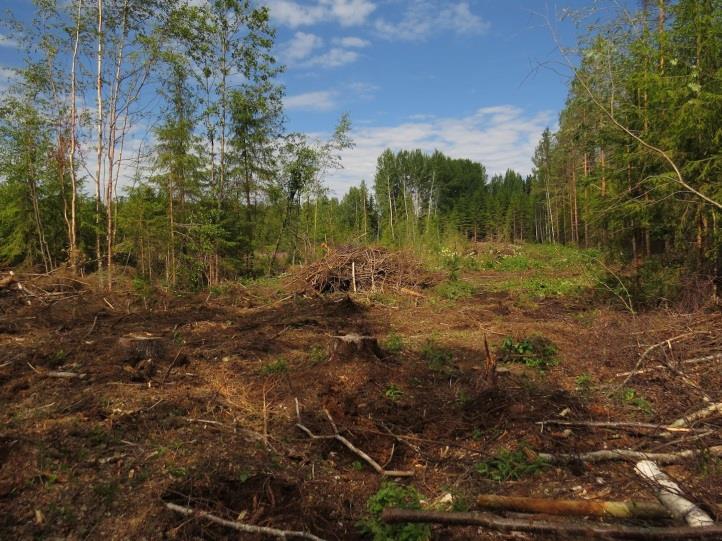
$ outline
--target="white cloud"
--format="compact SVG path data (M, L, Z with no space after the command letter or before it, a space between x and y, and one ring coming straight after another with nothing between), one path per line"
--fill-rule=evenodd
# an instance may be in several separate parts
M284 98L284 105L286 109L291 110L329 111L333 109L337 106L336 99L336 91L314 91Z
M376 9L376 5L369 0L317 0L309 5L303 5L298 2L290 0L267 0L267 4L271 11L271 17L281 24L294 28L332 21L337 22L343 26L352 26L364 24L371 13Z
M17 78L18 76L17 72L13 69L0 66L0 91L4 91L8 89Z
M18 49L21 47L19 42L13 38L0 33L0 47L9 48L13 48Z
M451 32L464 35L481 34L489 30L489 23L471 11L469 3L465 1L453 3L441 0L413 0L401 19L396 22L390 22L382 18L377 19L374 26L381 36L389 40L422 41L434 34L445 32Z
M310 59L303 66L310 67L332 68L341 66L355 62L359 57L359 53L355 51L335 47L330 49L326 52Z
M378 156L388 147L394 150L409 149L420 149L429 152L437 149L454 158L466 158L483 163L489 174L502 173L510 168L524 174L531 172L531 158L539 137L546 126L553 122L553 114L549 112L530 114L514 106L505 105L482 108L465 118L416 116L417 119L395 126L364 127L351 133L357 146L343 153L343 170L329 172L328 176L329 186L338 195L342 195L351 185L356 185L364 178L368 183L373 181Z
M285 63L294 64L308 57L316 49L323 45L323 38L311 33L296 32L292 39L281 45L280 50L280 57Z
M368 41L358 37L350 36L339 38L334 39L334 43L342 47L351 48L363 48L369 46L371 43Z

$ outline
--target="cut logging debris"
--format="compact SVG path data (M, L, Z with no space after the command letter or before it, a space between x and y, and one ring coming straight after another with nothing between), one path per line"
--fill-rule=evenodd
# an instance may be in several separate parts
M393 508L385 508L381 515L381 520L389 524L408 523L431 523L462 526L478 526L492 530L526 532L559 536L576 539L586 538L605 539L623 539L657 541L664 540L674 541L685 539L722 539L722 526L713 525L702 528L690 527L637 527L575 522L555 522L539 520L535 518L506 518L487 513L463 512L443 512L423 511Z
M324 440L334 439L340 442L352 452L371 466L379 475L390 477L410 477L414 475L414 472L410 471L387 470L367 454L355 446L346 438L339 433L338 429L329 412L325 409L324 412L332 428L334 433L330 435L316 435L301 422L300 407L298 400L295 400L297 419L297 424L295 425L313 440ZM393 456L393 446L391 453Z
M494 510L569 516L588 516L622 518L659 519L668 519L674 516L668 508L655 501L606 501L584 500L558 500L554 499L508 496L501 496L493 494L485 494L477 496L477 503L480 508Z
M263 536L268 536L280 539L306 539L314 541L324 541L323 539L307 532L284 530L273 528L253 525L224 519L206 512L168 502L164 504L168 509L191 518L195 517L204 519L219 525L241 532Z
M423 270L419 262L409 253L397 251L393 252L377 247L366 247L344 246L332 250L321 260L302 267L292 273L291 283L294 290L304 292L328 293L339 292L364 292L390 289L410 291L414 288L427 287L433 283L431 275Z
M685 498L679 485L670 479L653 461L643 460L636 464L635 471L652 485L660 502L676 517L685 520L690 527L697 528L705 528L714 524L714 520L694 503Z

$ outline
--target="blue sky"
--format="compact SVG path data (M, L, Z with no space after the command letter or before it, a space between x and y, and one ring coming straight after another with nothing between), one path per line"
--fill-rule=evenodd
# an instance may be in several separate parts
M567 78L561 66L544 67L539 65L558 60L554 40L541 14L548 13L565 46L574 44L574 27L568 22L559 22L558 15L566 8L579 8L595 2L591 0L358 0L261 0L271 8L272 20L277 29L277 55L288 68L281 78L286 87L285 104L289 130L320 134L329 133L342 113L350 113L356 147L343 155L344 170L328 172L325 181L337 196L364 179L372 182L377 157L385 148L439 150L453 156L481 161L492 174L511 168L528 174L536 141L546 126L554 127L566 96ZM6 33L0 40L0 79L7 74L6 67L19 65L21 52ZM29 17L32 9L30 0L2 0L2 4L21 18Z
M554 126L566 96L567 78L559 66L539 67L558 58L555 42L541 14L549 14L564 44L574 44L574 27L557 19L564 8L578 8L591 3L569 0L554 3L541 0L479 0L457 1L417 0L269 0L272 16L278 30L279 54L289 68L283 78L287 88L286 106L290 129L308 131L327 131L342 111L349 111L353 123L356 148L344 154L344 170L328 173L328 184L338 193L363 179L372 180L376 157L385 147L439 149L455 157L466 157L483 162L491 173L513 168L523 173L530 172L532 152L544 127Z

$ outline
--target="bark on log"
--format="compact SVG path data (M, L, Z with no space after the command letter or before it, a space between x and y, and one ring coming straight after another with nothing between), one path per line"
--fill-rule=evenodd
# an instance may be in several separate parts
M592 452L576 454L559 454L539 453L538 457L543 460L552 464L563 465L577 463L581 461L593 463L618 460L632 460L636 461L645 460L651 460L663 464L676 464L697 456L701 454L707 454L718 457L722 457L722 445L701 449L693 449L670 453L656 453L630 450L624 449L592 451Z
M403 523L431 523L462 526L478 526L494 530L527 532L560 536L565 536L572 539L592 538L601 539L623 539L656 541L661 540L675 541L685 539L722 539L722 526L711 526L703 528L681 527L652 527L648 528L621 526L611 526L591 523L555 522L521 518L505 518L486 513L435 512L388 508L382 512L381 519L388 524Z
M616 501L582 500L564 500L541 498L506 496L501 496L493 494L485 494L477 497L477 503L482 509L505 510L526 513L536 513L553 515L576 516L588 516L626 518L639 518L650 519L671 518L672 514L666 507L655 501Z
M718 413L722 413L722 402L718 403L715 403L695 412L689 414L672 422L669 426L673 428L678 428L687 426L695 421L706 418Z
M653 484L658 498L663 505L668 508L673 515L686 521L689 526L695 528L702 528L710 526L714 524L714 520L705 512L692 502L683 497L683 493L680 487L663 472L658 467L653 461L647 460L643 460L636 464L635 471L645 479Z

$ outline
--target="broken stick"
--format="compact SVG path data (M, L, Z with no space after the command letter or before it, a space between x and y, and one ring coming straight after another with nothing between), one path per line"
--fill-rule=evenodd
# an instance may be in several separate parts
M307 532L283 530L267 527L257 526L224 519L203 511L197 510L172 503L166 501L165 506L169 509L189 517L194 517L203 518L211 522L242 532L271 536L281 539L297 538L302 539L308 539L314 541L324 541L323 539Z
M431 523L464 526L479 526L489 529L505 531L517 531L556 535L555 539L562 536L573 539L595 538L600 539L624 539L650 541L693 539L719 539L722 534L722 526L711 526L704 528L680 527L643 527L611 526L591 523L555 522L521 518L504 518L489 513L420 511L394 508L385 508L381 516L382 521L390 524L401 523Z
M706 513L696 505L684 497L681 489L678 484L673 481L651 460L644 460L637 463L635 467L635 471L646 480L652 483L660 501L675 516L685 520L690 527L697 528L707 527L714 524L714 520Z
M334 439L340 442L355 454L366 462L378 473L383 476L392 477L410 477L414 475L414 471L386 470L377 462L367 454L353 445L350 441L340 434L329 412L325 409L324 411L335 433L331 435L317 435L301 423L299 402L296 398L297 427L305 433L312 439L316 440L321 439Z
M514 511L524 513L536 513L552 515L612 517L619 518L639 518L650 519L671 518L672 514L666 507L654 501L624 501L562 500L542 498L507 496L501 496L493 494L485 494L477 497L477 503L481 508L486 509Z

